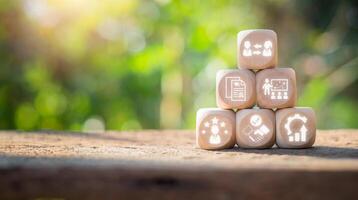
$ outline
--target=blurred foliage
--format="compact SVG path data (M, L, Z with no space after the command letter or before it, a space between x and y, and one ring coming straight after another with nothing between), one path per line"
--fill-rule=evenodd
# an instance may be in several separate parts
M358 128L358 92L358 6L356 1L307 1L286 1L282 0L260 1L210 0L206 1L146 0L52 0L0 0L0 128L32 130L38 129L93 130L113 129L124 130L147 128L193 128L195 123L195 111L200 107L215 106L215 74L218 69L236 67L236 35L239 30L255 28L272 28L278 33L280 66L289 66L295 68L297 74L300 98L299 105L312 107L316 110L319 122L319 128Z

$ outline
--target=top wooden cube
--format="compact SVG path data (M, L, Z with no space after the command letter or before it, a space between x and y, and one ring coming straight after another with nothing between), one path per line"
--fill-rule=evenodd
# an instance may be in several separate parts
M277 66L277 36L275 32L271 30L261 29L254 29L256 30L251 30L239 31L237 39L237 46L238 52L237 50L238 67L243 68L256 70L270 68Z

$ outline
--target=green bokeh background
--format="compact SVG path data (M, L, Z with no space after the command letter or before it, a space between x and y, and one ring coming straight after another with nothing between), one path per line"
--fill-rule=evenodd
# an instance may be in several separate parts
M305 0L287 1L281 0L261 1L209 0L205 1L145 0L64 0L59 1L33 0L0 0L0 129L10 129L33 130L44 129L84 131L110 129L114 130L195 128L195 111L201 107L215 107L215 73L219 69L236 67L236 33L242 29L267 28L277 31L279 46L279 66L293 67L296 71L298 81L299 105L314 107L318 118L318 129L343 128L358 128L358 5L356 1L313 1Z

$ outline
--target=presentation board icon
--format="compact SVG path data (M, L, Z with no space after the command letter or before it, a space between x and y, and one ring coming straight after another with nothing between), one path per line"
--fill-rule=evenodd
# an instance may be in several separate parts
M281 108L294 107L296 103L297 97L296 78L295 71L291 68L275 68L273 69L265 69L260 71L256 73L257 105L261 108L271 108L269 109Z
M264 91L264 95L270 96L270 99L273 100L283 100L281 99L287 100L288 98L288 83L289 85L288 79L270 79L266 78L262 88Z

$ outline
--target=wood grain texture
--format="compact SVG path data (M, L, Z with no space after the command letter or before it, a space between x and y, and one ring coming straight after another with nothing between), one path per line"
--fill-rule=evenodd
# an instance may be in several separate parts
M192 199L196 198L219 199L339 199L358 199L358 130L317 131L317 138L314 148L295 150L274 148L266 150L244 150L237 148L218 151L208 151L195 148L195 131L172 131L117 132L94 133L32 132L16 132L6 131L0 132L0 199L27 199L44 198L73 199L110 199L115 198L126 199L130 198L161 199Z

